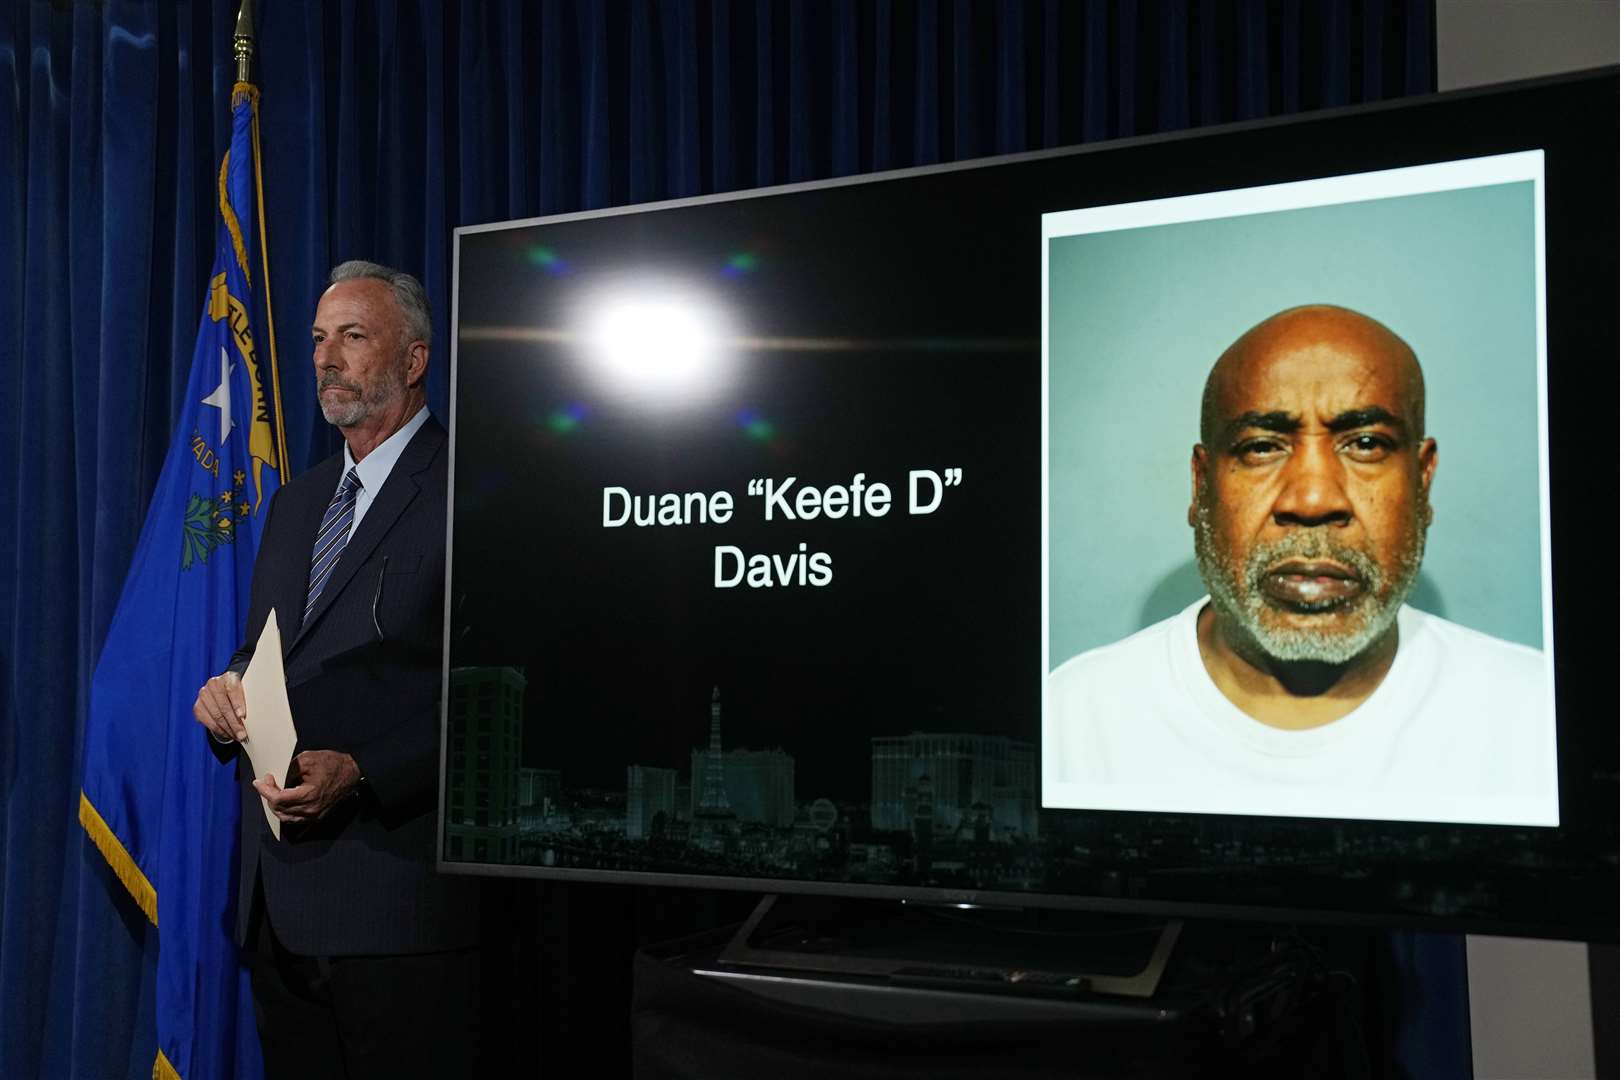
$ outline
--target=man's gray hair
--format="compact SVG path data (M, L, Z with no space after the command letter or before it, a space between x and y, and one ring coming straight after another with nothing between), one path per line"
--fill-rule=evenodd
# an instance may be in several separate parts
M405 343L420 340L431 345L432 327L429 303L423 284L414 275L369 261L356 259L343 262L332 269L328 282L328 286L347 281L367 278L382 281L389 286L400 309L404 321Z

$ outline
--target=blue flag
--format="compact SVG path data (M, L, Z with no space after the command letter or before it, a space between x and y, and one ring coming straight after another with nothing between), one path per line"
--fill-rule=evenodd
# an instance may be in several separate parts
M159 933L156 995L157 1057L152 1074L158 1078L257 1078L263 1074L246 969L231 936L235 924L238 793L233 770L217 761L190 709L202 682L225 669L243 634L253 562L271 498L286 475L275 366L255 349L252 292L256 89L239 82L233 95L232 143L218 174L219 215L214 257L181 414L91 683L79 820Z

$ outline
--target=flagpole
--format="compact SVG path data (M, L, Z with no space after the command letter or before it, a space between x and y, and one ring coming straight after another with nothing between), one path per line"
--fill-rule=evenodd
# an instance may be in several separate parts
M256 93L251 97L254 180L265 297L265 316L267 325L272 393L276 428L277 466L283 483L290 479L289 458L286 441L279 381L279 368L268 255L269 247L265 215L259 130L258 98ZM253 0L243 0L233 35L233 51L237 66L236 82L251 84L251 64L255 49L252 9Z
M244 83L251 82L251 61L254 50L252 11L252 0L243 0L239 12L233 36L233 49L237 66L236 81Z

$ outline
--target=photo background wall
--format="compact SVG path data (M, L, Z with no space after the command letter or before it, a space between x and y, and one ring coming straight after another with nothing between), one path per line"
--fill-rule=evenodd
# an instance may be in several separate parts
M1203 595L1185 515L1190 498L1189 464L1205 377L1219 354L1250 326L1285 308L1319 301L1350 307L1381 321L1411 344L1423 367L1427 388L1427 429L1440 446L1432 497L1435 514L1422 571L1410 604L1494 636L1539 648L1544 646L1537 375L1535 209L1533 182L1519 182L1054 238L1050 242L1050 667L1170 616Z

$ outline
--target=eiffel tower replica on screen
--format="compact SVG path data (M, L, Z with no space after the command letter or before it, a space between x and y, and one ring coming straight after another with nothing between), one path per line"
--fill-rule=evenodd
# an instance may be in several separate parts
M738 833L738 821L726 791L722 745L720 692L717 686L712 691L710 712L711 716L709 746L704 758L699 801L693 816L691 844L719 854Z

